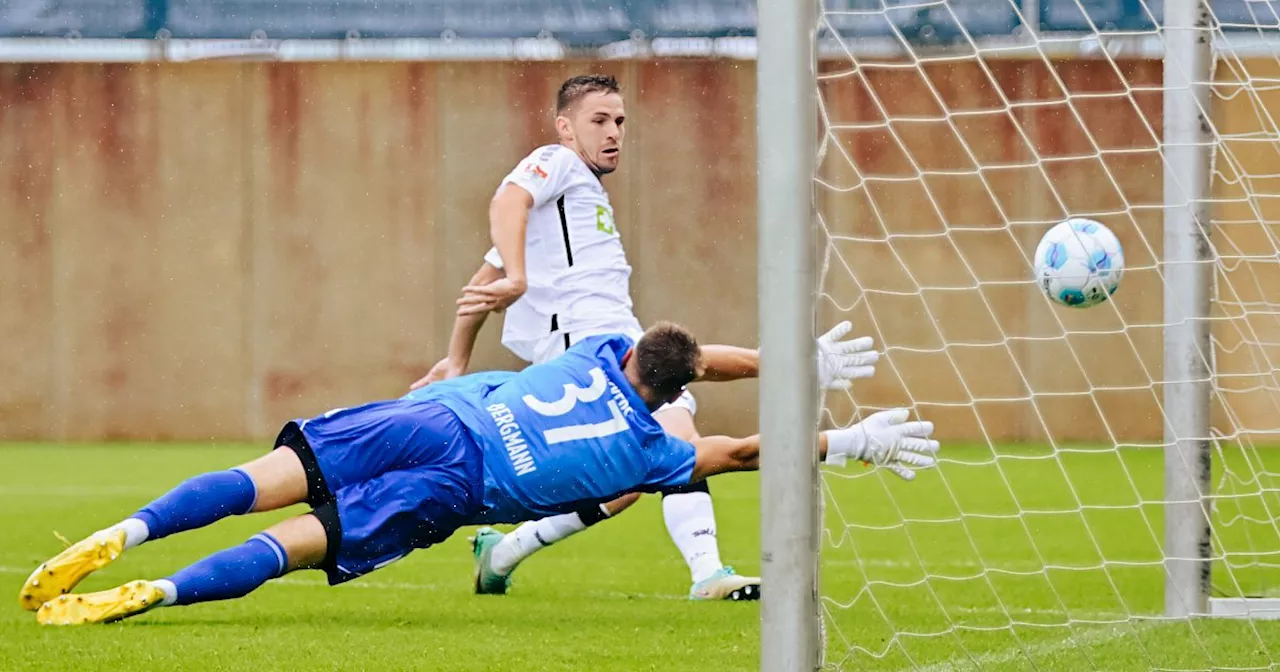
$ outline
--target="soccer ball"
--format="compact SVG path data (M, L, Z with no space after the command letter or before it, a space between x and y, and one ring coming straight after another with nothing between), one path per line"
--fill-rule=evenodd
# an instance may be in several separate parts
M1071 218L1056 225L1047 231L1036 249L1034 259L1036 278L1042 290L1052 300L1068 307L1087 308L1101 303L1117 290L1124 270L1123 250L1117 237L1104 225L1096 221L1083 218Z

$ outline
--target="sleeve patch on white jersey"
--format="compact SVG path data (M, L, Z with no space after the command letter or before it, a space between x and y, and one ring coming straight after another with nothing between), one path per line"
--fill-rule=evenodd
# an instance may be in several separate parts
M548 174L539 163L532 162L527 164L524 170L524 177L534 183L540 184L546 181Z
M522 187L533 196L535 207L539 207L559 196L565 190L567 182L571 179L572 164L566 157L572 158L573 154L561 145L551 145L536 150L525 158L504 180L503 184L511 183Z
M598 231L610 235L615 234L616 230L615 223L612 211L608 208L602 205L596 205L596 225Z

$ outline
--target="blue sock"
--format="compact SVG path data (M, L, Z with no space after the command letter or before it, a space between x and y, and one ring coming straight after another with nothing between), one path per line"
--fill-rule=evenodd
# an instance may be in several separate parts
M146 539L153 540L177 533L206 526L230 515L241 515L249 512L255 503L257 494L253 481L244 471L236 469L207 473L188 479L164 495L142 508L132 517L143 521L148 527Z
M188 605L196 603L237 598L245 596L266 582L284 573L286 566L286 554L278 540L266 533L260 533L239 546L229 548L209 556L181 570L164 580L172 584L176 595L169 595L166 604Z

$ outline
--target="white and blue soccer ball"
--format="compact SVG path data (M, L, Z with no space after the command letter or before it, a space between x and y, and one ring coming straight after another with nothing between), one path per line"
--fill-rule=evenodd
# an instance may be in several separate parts
M1096 221L1083 218L1071 218L1054 226L1044 235L1035 252L1034 261L1036 279L1044 293L1052 300L1063 305L1076 308L1087 308L1106 301L1118 288L1124 269L1124 254L1118 238L1104 225Z

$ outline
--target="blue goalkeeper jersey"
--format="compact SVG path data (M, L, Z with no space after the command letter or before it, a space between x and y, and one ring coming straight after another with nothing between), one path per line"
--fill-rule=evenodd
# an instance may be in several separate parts
M486 511L476 523L517 522L569 511L582 503L607 501L629 491L646 491L690 483L695 460L693 444L666 434L624 376L620 360L634 342L621 335L586 338L557 359L516 372L478 373L429 385L407 395L408 399L431 400L445 405L461 419L483 450Z

